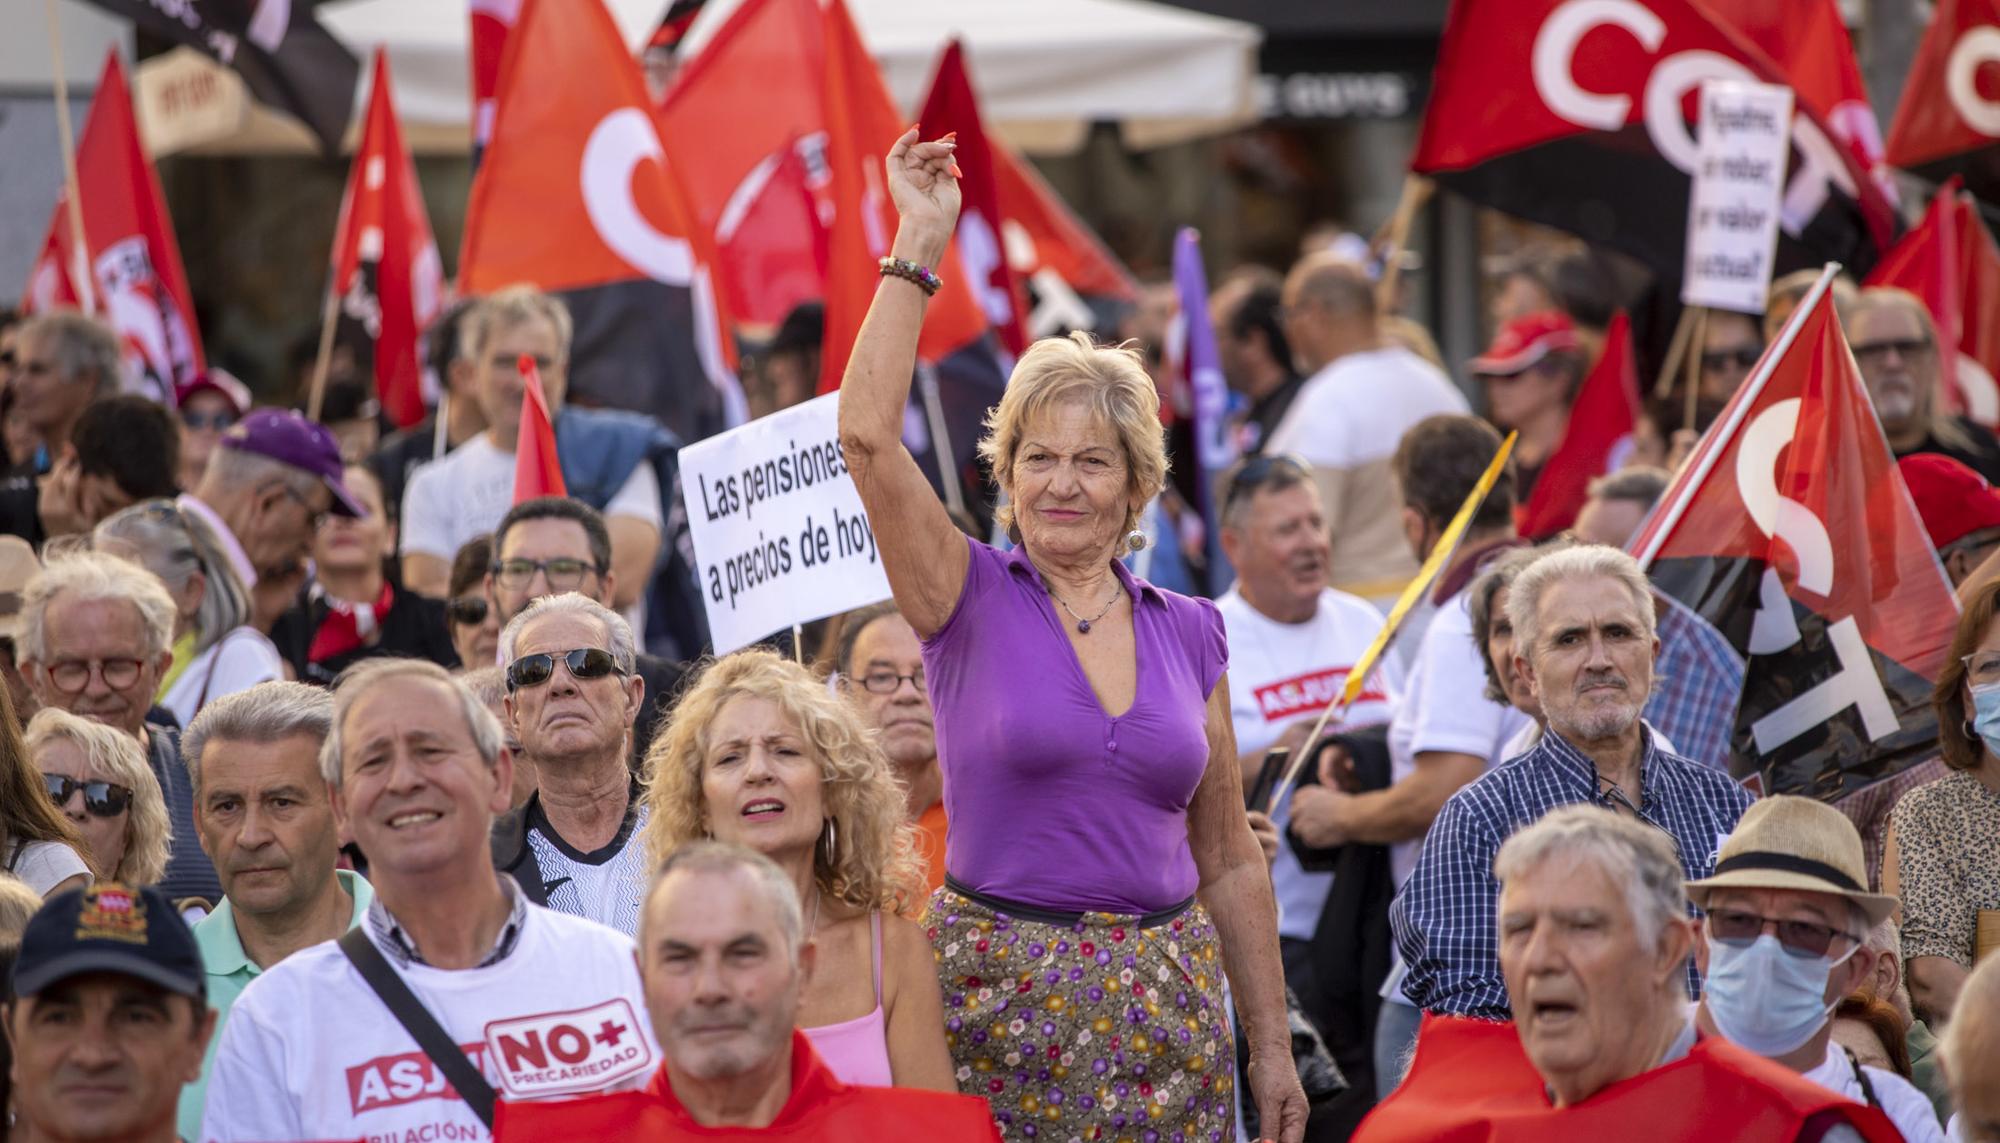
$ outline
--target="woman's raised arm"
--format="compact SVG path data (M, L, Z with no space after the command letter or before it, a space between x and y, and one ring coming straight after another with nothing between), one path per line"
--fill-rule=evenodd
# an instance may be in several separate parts
M844 371L839 402L839 434L846 462L865 507L898 608L920 637L929 636L951 616L963 586L969 556L964 541L900 437L928 293L914 282L885 275L879 284ZM886 159L887 181L900 218L891 256L934 270L950 245L961 202L950 138L924 143L913 126L899 138Z

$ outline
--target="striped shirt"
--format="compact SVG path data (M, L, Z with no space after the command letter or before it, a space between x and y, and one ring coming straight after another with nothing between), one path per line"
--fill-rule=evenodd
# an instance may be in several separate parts
M1727 775L1731 758L1730 740L1745 676L1745 663L1722 633L1688 606L1663 593L1655 592L1660 650L1654 669L1653 692L1644 708L1644 717L1673 743L1684 756Z
M1492 872L1493 859L1506 838L1558 806L1591 802L1613 808L1623 797L1605 794L1594 762L1551 728L1535 748L1488 773L1449 797L1430 829L1418 865L1390 907L1396 944L1409 969L1402 987L1412 1003L1429 1011L1505 1020L1512 1015L1498 960L1497 904L1500 887ZM1666 832L1674 841L1689 881L1711 875L1719 846L1752 800L1748 791L1722 773L1656 747L1652 733L1643 729L1639 819ZM1699 997L1699 979L1691 959L1687 968L1690 997Z

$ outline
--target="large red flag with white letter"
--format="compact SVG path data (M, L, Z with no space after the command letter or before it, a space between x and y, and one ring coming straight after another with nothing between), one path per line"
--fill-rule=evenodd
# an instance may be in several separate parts
M1885 152L1889 163L1935 181L1959 174L1976 197L1987 202L2000 202L2000 90L1981 80L2000 63L2000 0L1938 0L1932 22L1912 61L1903 93L1891 126Z
M1848 148L1860 170L1869 172L1886 196L1893 198L1893 185L1885 165L1882 133L1863 84L1850 37L1835 0L1729 0L1708 5L1711 12L1736 28L1777 63L1789 79L1798 97L1826 123L1833 136Z
M340 298L337 336L356 344L357 360L372 360L380 405L399 426L407 427L423 419L421 335L438 313L443 288L441 263L410 157L404 147L391 96L389 69L384 49L376 49L371 96L361 142L355 156L337 227L332 261L334 289Z
M59 199L24 299L29 309L46 308L44 302L82 306L104 317L117 330L124 347L127 387L171 405L175 388L205 367L188 284L158 179L138 137L125 72L115 49L110 51L77 148L76 159L87 253L75 251L66 191Z
M1866 285L1891 285L1913 292L1926 303L1944 345L1957 347L1954 370L1947 376L1942 395L1951 411L1963 414L1990 428L2000 424L2000 394L1982 350L1990 354L2000 332L1988 326L1994 315L1973 310L1967 301L1980 297L1988 309L2000 302L1990 284L2000 269L1993 247L1973 209L1963 200L1956 175L1935 195L1921 222L1905 234L1866 278Z
M1788 84L1784 70L1735 29L1725 26L1694 0L1518 0L1508 3L1459 2L1451 8L1412 170L1474 201L1623 250L1674 281L1683 274L1687 203L1697 150L1694 100L1703 79L1718 78ZM1799 100L1793 123L1793 157L1780 213L1779 270L1835 259L1865 271L1893 238L1894 221L1888 203L1807 101Z
M695 224L662 143L638 68L601 0L524 0L503 60L492 135L473 184L459 268L460 289L478 295L524 281L563 295L575 321L568 387L573 400L653 414L687 440L698 439L740 419L741 401L712 291L705 236Z
M1733 773L1764 792L1801 794L1833 802L1934 754L1937 729L1929 697L1957 623L1957 605L1897 470L1823 283L1802 306L1722 413L1632 546L1658 587L1698 611L1746 655L1747 669L1732 742Z

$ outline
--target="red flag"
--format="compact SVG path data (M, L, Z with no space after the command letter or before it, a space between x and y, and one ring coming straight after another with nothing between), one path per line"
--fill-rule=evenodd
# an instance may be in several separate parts
M1995 392L1992 376L1967 347L1973 331L1966 320L1965 296L1975 267L1966 257L1982 253L1959 234L1961 226L1980 227L1977 218L1959 202L1958 178L1954 175L1934 197L1920 223L1907 233L1867 277L1864 284L1901 287L1921 298L1932 316L1941 344L1959 350L1952 357L1956 367L1945 379L1942 396L1951 412L1967 414L1989 427L2000 421L2000 393Z
M1609 324L1601 357L1579 387L1562 439L1546 460L1528 500L1517 509L1517 529L1521 534L1539 541L1571 527L1588 496L1589 482L1611 470L1615 455L1629 443L1639 411L1639 386L1628 316L1620 309Z
M522 354L517 364L524 383L516 452L516 469L512 503L517 505L529 499L567 496L556 440L539 370L531 356Z
M2000 428L2000 333L2000 250L1969 195L1962 191L1956 197L1957 219L1956 232L1960 248L1961 289L1960 294L1962 319L1956 379L1969 416L1987 426Z
M441 264L412 163L402 140L391 97L389 69L384 49L375 49L373 86L363 132L344 197L333 250L333 287L340 297L338 337L359 343L357 360L372 359L380 407L401 427L420 422L425 413L420 337L438 313L443 288Z
M107 59L76 154L87 254L74 250L66 193L57 202L34 278L45 279L51 264L68 278L67 284L40 291L42 295L82 303L111 322L123 341L129 386L171 406L175 387L205 368L194 311L176 240L154 169L140 145L123 67L114 48ZM74 287L80 275L89 283L88 297ZM32 306L38 299L33 280L25 296Z
M1934 17L1912 61L1904 91L1892 123L1886 148L1887 162L1937 182L1955 173L1962 175L1973 194L1985 202L2000 201L2000 101L2000 92L1982 79L2000 59L2000 0L1937 0Z
M1032 282L1047 308L1052 295L1092 296L1131 301L1138 297L1134 277L1027 162L1000 144L990 146L994 161L1003 243L1018 280ZM1039 332L1055 332L1053 325ZM1030 333L1038 332L1031 322Z
M878 258L888 253L897 220L887 188L882 159L906 126L840 0L746 0L677 76L660 112L665 136L672 144L691 207L711 235L742 320L773 325L798 302L821 297L827 306L822 388L836 386L876 283ZM936 270L946 285L928 307L919 353L935 361L981 337L988 323L952 252ZM759 271L813 292L793 295L764 287Z
M1569 0L1515 0L1511 3L1454 3L1444 32L1431 96L1411 168L1474 201L1623 250L1674 281L1682 275L1691 171L1696 157L1692 99L1707 77L1787 83L1780 66L1694 0L1584 4ZM1834 258L1860 270L1872 265L1894 234L1890 206L1803 99L1793 121L1794 156L1782 205L1778 265L1781 270Z
M1834 801L1933 755L1937 731L1929 697L1956 625L1958 608L1886 444L1823 281L1808 297L1711 429L1632 546L1657 586L1702 614L1746 654L1747 670L1732 743L1735 774L1768 792L1797 793Z
M731 372L732 359L713 297L704 231L696 226L666 155L638 68L601 0L524 0L503 62L493 134L473 183L459 267L461 290L476 295L524 281L563 294L575 321L568 391L583 402L655 415L686 439L698 439L741 419L742 398Z
M1869 172L1880 189L1893 200L1893 183L1886 168L1881 132L1862 81L1849 32L1841 18L1836 0L1730 0L1709 5L1709 10L1735 27L1781 67L1798 96L1826 123L1833 136L1849 149L1859 170Z
M509 35L518 17L521 0L470 0L470 74L474 106L473 125L475 158L481 153L491 137L501 63Z
M1000 207L993 150L989 146L959 40L950 40L940 60L918 121L932 138L949 132L956 133L955 159L964 175L959 179L962 207L955 235L956 251L988 319L1010 353L1018 356L1026 347L1023 296L1014 279L1001 240L1005 218Z

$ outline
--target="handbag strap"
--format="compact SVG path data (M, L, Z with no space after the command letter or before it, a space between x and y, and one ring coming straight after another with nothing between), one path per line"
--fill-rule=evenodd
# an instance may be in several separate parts
M456 1092L490 1130L494 1119L496 1093L481 1073L403 981L359 925L340 937L338 946L386 1006L448 1080Z

